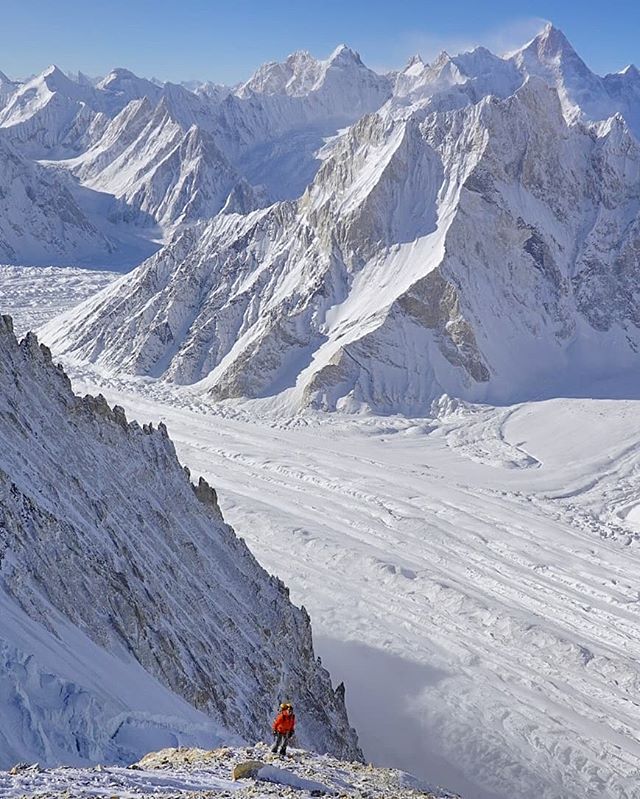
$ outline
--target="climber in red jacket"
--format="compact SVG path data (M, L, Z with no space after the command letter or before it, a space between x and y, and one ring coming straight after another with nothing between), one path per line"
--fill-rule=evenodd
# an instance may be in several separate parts
M272 725L275 742L271 752L276 753L280 746L280 755L286 754L288 740L293 736L295 729L295 717L292 704L288 702L280 704L280 710Z

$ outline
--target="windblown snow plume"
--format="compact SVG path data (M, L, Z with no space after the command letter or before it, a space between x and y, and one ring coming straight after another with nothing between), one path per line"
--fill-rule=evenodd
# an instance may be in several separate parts
M275 703L286 696L296 701L300 743L309 748L350 758L360 757L355 732L349 728L341 689L333 690L328 673L315 661L308 615L290 603L287 589L260 566L222 518L213 489L202 480L195 486L178 462L166 429L128 423L121 408L110 408L102 397L76 397L63 371L52 364L49 352L31 333L19 344L13 334L9 316L0 319L0 728L0 768L28 758L50 763L118 762L160 743L213 745L228 740L260 740L267 732Z

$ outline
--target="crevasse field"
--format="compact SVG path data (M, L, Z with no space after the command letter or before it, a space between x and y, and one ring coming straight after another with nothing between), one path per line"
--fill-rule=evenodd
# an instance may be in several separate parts
M76 391L99 392L125 408L130 419L165 421L182 462L216 486L224 516L247 541L262 564L288 582L294 602L306 605L314 624L316 648L335 679L346 681L348 706L366 755L377 763L397 765L462 793L468 799L573 799L640 796L640 596L638 542L640 535L640 403L632 400L556 399L497 408L442 401L430 418L318 415L309 411L287 420L261 401L212 404L191 388L114 375L66 360ZM2 308L15 315L18 334L40 324L104 286L111 276L103 272L54 270L38 283L42 270L2 267ZM66 288L51 290L58 278Z

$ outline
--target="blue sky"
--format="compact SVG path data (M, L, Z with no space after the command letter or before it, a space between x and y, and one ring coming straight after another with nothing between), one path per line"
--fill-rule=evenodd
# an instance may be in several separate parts
M548 19L561 28L590 67L600 73L618 70L632 61L640 66L640 3L629 0L555 0L547 2L516 0L485 3L474 0L312 0L83 0L0 0L0 69L12 77L26 76L54 63L66 70L81 70L91 75L105 74L112 66L124 66L143 76L176 81L198 78L231 83L247 78L260 62L281 59L295 49L306 49L321 57L343 41L360 52L366 64L379 70L401 66L412 53L420 51L427 60L443 48L453 53L481 43L498 53L528 41Z

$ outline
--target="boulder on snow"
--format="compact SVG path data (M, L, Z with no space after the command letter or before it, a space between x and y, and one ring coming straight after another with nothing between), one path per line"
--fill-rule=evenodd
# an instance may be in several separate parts
M289 770L262 764L262 766L255 775L256 779L280 785L287 786L300 790L308 791L313 796L336 795L336 791L322 783L316 781L303 778Z
M234 766L232 774L234 780L245 778L256 778L259 771L265 766L264 762L253 760L240 763Z
M38 773L42 770L39 763L30 764L21 762L16 764L9 770L9 775L14 776L26 772Z

